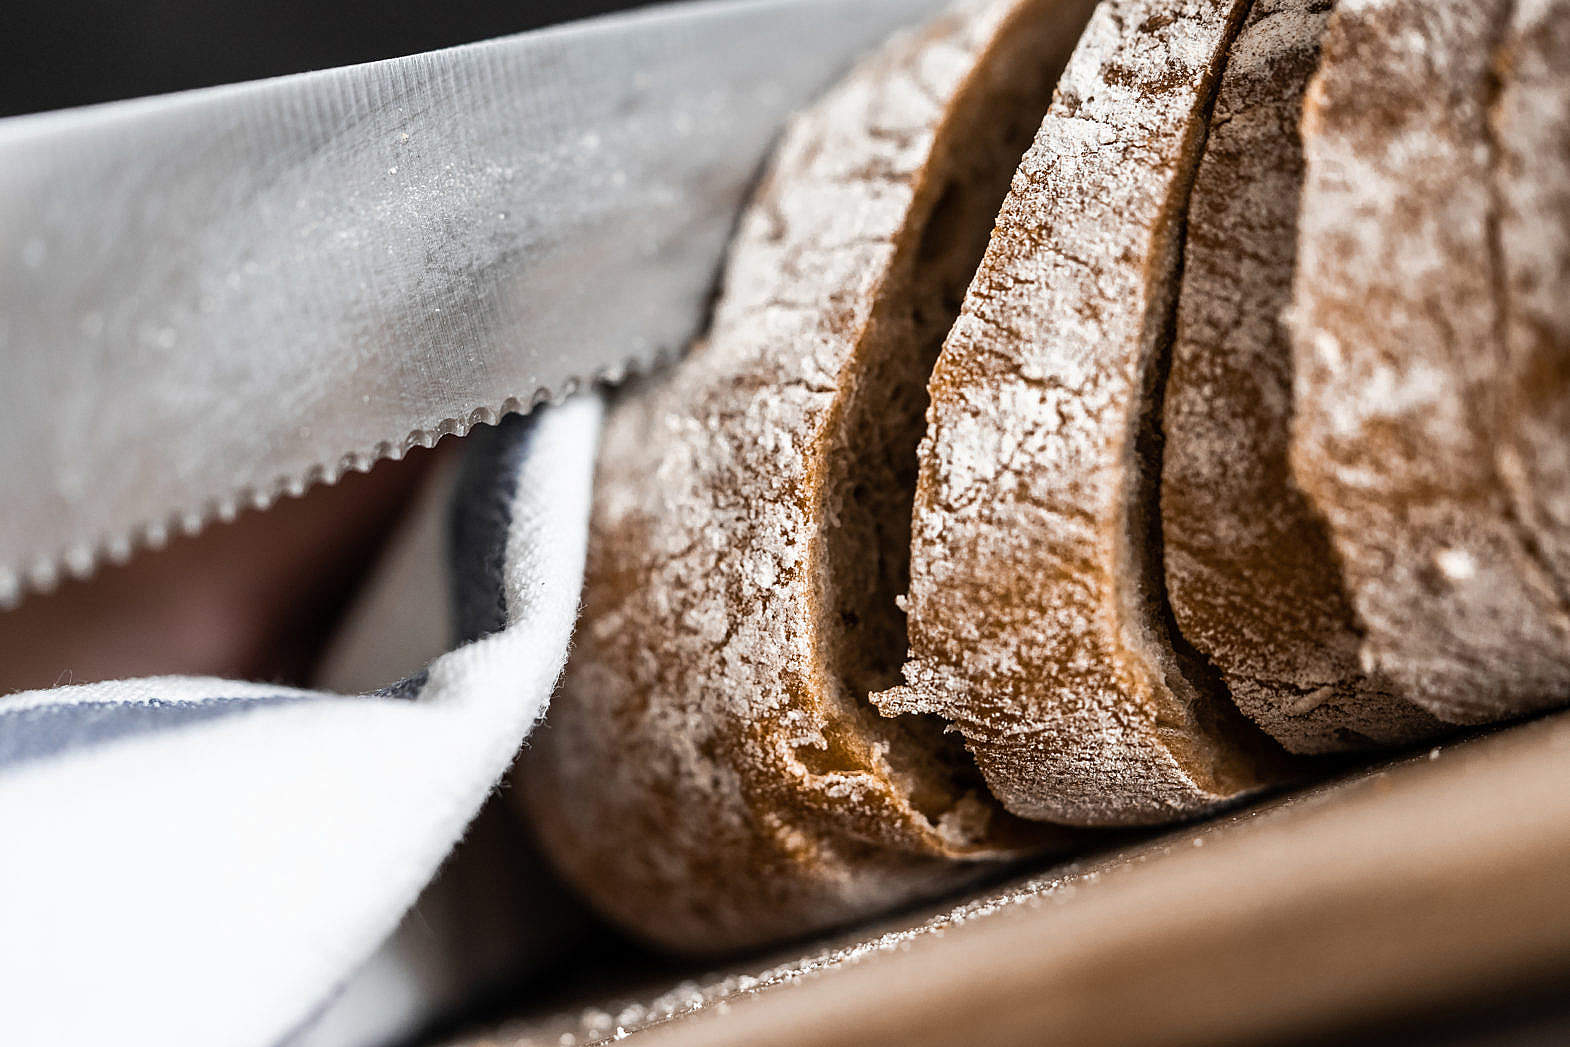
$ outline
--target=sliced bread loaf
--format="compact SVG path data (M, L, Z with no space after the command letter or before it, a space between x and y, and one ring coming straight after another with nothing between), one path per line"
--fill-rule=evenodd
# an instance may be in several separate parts
M895 598L905 587L911 499L929 370L983 249L999 203L1089 8L1083 0L965 0L919 34L901 36L793 124L739 229L709 335L672 373L615 406L602 439L580 634L559 699L527 760L520 792L546 847L566 874L611 917L670 948L713 952L806 932L952 886L997 860L1052 842L1051 834L1015 821L991 800L964 748L928 716L881 717L865 697L896 682L906 640Z
M1244 0L1105 0L1091 18L999 217L996 231L932 377L931 406L916 498L909 599L911 655L902 685L875 698L887 713L939 713L962 731L995 796L1020 816L1081 825L1149 824L1203 811L1271 781L1277 749L1238 714L1200 659L1191 655L1167 616L1157 504L1162 391L1189 194L1219 76L1248 5Z

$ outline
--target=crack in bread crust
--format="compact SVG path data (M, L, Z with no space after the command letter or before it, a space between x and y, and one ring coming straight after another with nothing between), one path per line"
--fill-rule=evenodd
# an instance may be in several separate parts
M1196 688L1168 631L1155 525L1152 424L1159 424L1159 374L1171 325L1187 196L1219 74L1248 5L1244 0L1109 0L1092 17L1000 216L997 230L932 378L932 404L916 501L910 598L912 657L905 670L907 684L877 697L885 712L936 712L963 731L995 795L1016 815L1074 824L1152 824L1215 807L1268 781L1272 747L1218 695Z

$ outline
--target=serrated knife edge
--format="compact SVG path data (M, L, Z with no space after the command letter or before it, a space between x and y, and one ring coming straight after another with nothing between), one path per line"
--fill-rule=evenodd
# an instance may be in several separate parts
M0 604L148 542L373 462L424 441L676 350L695 332L742 196L782 120L888 32L941 6L933 0L732 0L658 8L391 61L0 122L0 438L8 508L0 525Z

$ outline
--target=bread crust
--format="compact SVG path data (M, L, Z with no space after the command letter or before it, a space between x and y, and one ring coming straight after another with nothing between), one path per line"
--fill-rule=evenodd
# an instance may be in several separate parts
M1510 491L1515 512L1556 587L1562 606L1570 606L1570 81L1570 3L1565 0L1515 0L1505 39L1494 55L1494 75L1499 85L1489 112L1489 129L1495 154L1492 167L1507 365L1502 377L1509 384L1500 400L1499 471Z
M985 871L985 861L1020 854L1052 839L1014 821L991 801L961 748L944 744L940 724L878 716L860 691L879 669L857 652L887 644L895 609L867 605L904 567L885 565L909 527L863 505L895 487L901 467L914 475L925 375L977 259L1010 171L1051 91L1054 49L1067 56L1085 4L1047 0L966 1L919 34L898 38L792 125L737 234L707 343L655 386L625 397L612 411L601 443L581 628L561 693L524 764L522 798L549 854L599 909L637 933L673 949L708 953L798 935L952 887ZM1021 93L1040 96L984 198L958 190L1003 113L1022 106ZM906 468L882 415L911 418ZM946 314L928 271L944 273L954 302ZM896 677L903 635L885 672Z
M1331 19L1320 69L1308 93L1303 125L1306 166L1293 311L1296 413L1291 456L1297 480L1328 522L1364 636L1360 663L1441 719L1463 723L1487 722L1556 703L1570 690L1570 625L1551 570L1538 553L1532 527L1518 516L1494 452L1507 440L1500 397L1508 371L1497 208L1490 177L1497 156L1485 119L1495 88L1491 68L1510 16L1507 0L1347 0Z
M1239 0L1106 0L1091 19L998 219L997 229L935 370L916 501L909 603L911 648L904 686L876 698L886 712L938 712L963 732L994 794L1016 815L1071 824L1100 825L1157 823L1201 811L1246 793L1268 778L1266 741L1205 683L1196 684L1165 618L1151 454L1187 198L1217 76L1248 4Z
M1295 484L1288 459L1292 410L1292 344L1282 316L1290 302L1303 168L1298 128L1303 102L1332 6L1328 0L1256 0L1229 56L1192 194L1184 250L1182 288L1166 392L1161 507L1167 588L1175 620L1184 637L1219 670L1236 705L1291 752L1320 753L1406 742L1438 733L1445 726L1361 670L1358 658L1361 636L1323 520Z

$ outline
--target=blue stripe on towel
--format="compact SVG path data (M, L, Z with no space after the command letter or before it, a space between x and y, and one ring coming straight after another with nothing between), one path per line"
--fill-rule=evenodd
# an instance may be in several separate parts
M95 701L38 705L15 709L0 708L0 771L13 769L20 764L61 754L69 749L83 748L142 734L211 720L259 706L310 700L306 695L263 695L254 697L216 697L200 699L129 701Z
M504 578L508 537L519 476L532 445L538 414L509 416L494 427L477 427L471 434L449 514L448 551L459 640L465 643L499 631L508 624Z

